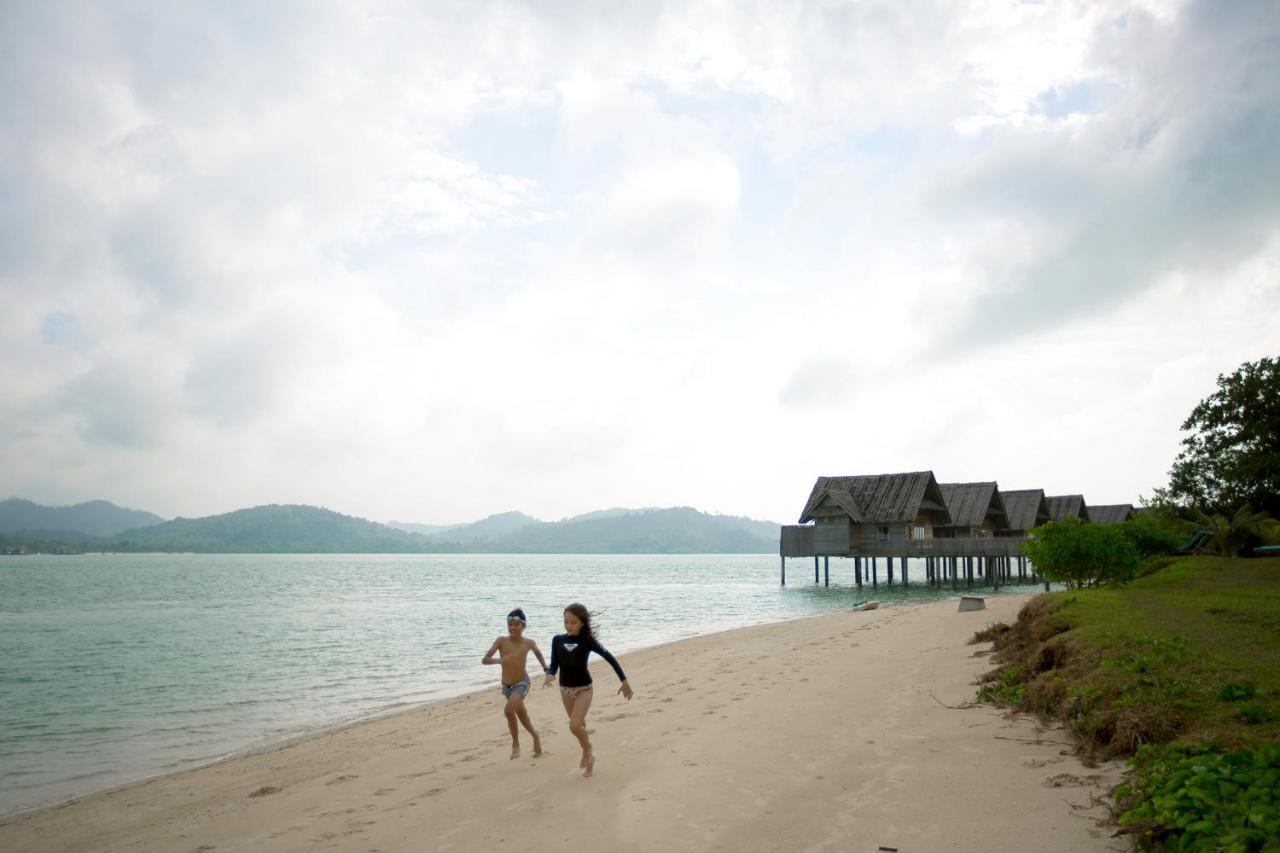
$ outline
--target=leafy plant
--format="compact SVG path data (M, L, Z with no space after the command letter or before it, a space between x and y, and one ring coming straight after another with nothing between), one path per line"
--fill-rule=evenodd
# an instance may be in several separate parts
M1132 782L1117 788L1114 795L1120 806L1118 823L1149 843L1159 843L1172 850L1262 851L1280 843L1280 745L1270 744L1255 750L1220 753L1205 745L1142 746L1130 763L1134 770Z
M1213 531L1213 535L1209 542L1210 550L1224 556L1232 556L1238 553L1253 535L1261 538L1263 522L1270 519L1264 512L1253 512L1250 506L1246 505L1241 507L1229 518L1221 514L1209 515L1199 510L1194 510L1194 515L1203 526Z
M1071 517L1060 521L1047 524L1032 531L1023 547L1029 559L1046 578L1064 584L1070 589L1102 583L1121 583L1131 580L1141 561L1141 556L1131 540L1119 526L1085 524Z
M1258 692L1256 686L1248 682L1232 682L1222 687L1218 694L1218 698L1226 702L1233 702L1247 700L1255 698Z

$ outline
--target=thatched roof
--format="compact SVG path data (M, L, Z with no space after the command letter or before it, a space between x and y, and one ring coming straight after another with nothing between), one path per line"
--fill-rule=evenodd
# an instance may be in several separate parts
M1044 491L1039 489L1023 490L1001 491L999 493L1005 509L1009 524L1007 529L1015 531L1024 531L1052 520L1047 504Z
M1061 521L1069 516L1087 522L1091 520L1087 506L1082 495L1063 495L1061 496L1046 496L1046 502L1053 521Z
M996 482L977 482L975 483L941 483L939 487L952 520L952 526L974 528L983 526L988 516L993 515L992 521L996 528L1003 529L1007 527L1006 511Z
M813 513L825 501L831 501L842 508L857 523L911 522L915 520L922 509L939 512L949 520L944 499L932 471L818 478L799 520L802 525L813 520Z
M1121 504L1117 505L1092 505L1088 507L1089 518L1093 523L1107 525L1121 523L1133 517L1135 511L1131 504Z

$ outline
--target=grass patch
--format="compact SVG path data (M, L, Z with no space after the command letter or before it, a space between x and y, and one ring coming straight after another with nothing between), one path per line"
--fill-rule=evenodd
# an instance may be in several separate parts
M1129 825L1142 827L1141 839L1183 850L1182 837L1237 839L1203 849L1263 849L1236 838L1255 838L1280 825L1280 805L1269 799L1248 815L1211 816L1221 810L1197 788L1202 773L1231 773L1246 765L1273 768L1280 744L1280 561L1195 557L1175 560L1125 586L1084 589L1038 596L1023 609L1016 624L1006 631L990 631L1001 667L985 676L979 686L979 698L1058 720L1078 736L1082 753L1094 758L1135 757L1135 785L1126 791L1121 814L1142 814ZM1183 810L1174 825L1157 802L1173 802L1183 795L1193 798L1195 821ZM1192 831L1196 819L1211 821Z

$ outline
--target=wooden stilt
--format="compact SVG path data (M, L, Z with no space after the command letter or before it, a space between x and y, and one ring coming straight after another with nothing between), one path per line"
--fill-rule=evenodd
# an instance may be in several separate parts
M780 559L781 563L780 584L784 588L786 584L786 578L785 569L786 565L785 560L786 560L785 556L781 556Z
M823 563L824 587L829 587L829 556L823 556Z
M887 580L889 585L893 585L894 573L894 564L893 557L886 557L887 573Z

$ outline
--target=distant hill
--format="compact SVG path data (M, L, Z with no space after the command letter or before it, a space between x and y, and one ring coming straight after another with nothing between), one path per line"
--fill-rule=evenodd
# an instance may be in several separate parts
M779 525L740 517L713 515L687 507L659 509L602 511L557 522L528 525L496 539L481 543L468 550L488 550L499 553L771 553L778 548Z
M24 499L12 498L0 502L0 534L17 534L37 535L50 539L78 540L111 537L130 529L150 527L166 520L146 511L123 508L103 500L98 500L62 507L44 506Z
M745 518L709 514L687 507L635 510L615 509L599 511L555 522L543 522L519 512L504 512L471 524L452 527L429 536L311 506L295 505L267 505L196 519L181 518L128 530L108 538L76 533L8 540L0 531L0 542L23 544L47 551L59 546L97 550L232 553L767 553L777 549L779 525Z
M520 512L511 511L490 516L474 523L456 526L430 537L433 541L444 544L450 543L461 546L473 546L479 543L494 542L500 541L509 535L531 526L544 524L537 519Z
M465 525L457 524L421 524L392 520L385 523L387 526L404 532L415 533L430 536L445 532Z
M411 553L438 550L423 536L394 529L389 526L311 506L291 505L266 505L198 519L179 518L159 525L127 531L114 539L107 547L138 551L187 551L221 553Z

